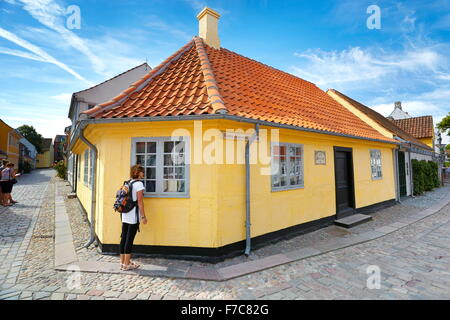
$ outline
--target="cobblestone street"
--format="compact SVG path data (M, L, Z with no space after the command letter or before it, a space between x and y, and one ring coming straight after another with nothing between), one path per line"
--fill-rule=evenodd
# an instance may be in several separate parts
M73 235L73 241L79 261L118 262L118 256L101 256L93 246L88 249L81 248L89 236L88 224L79 207L76 199L67 199L66 194L71 191L66 182L54 177L56 171L50 169L36 171L21 178L14 188L13 198L20 203L8 208L0 207L0 259L2 263L0 273L0 300L36 299L53 300L155 299L340 299L450 299L450 204L446 205L438 212L408 225L403 225L401 229L369 241L324 253L222 282L145 276L133 274L71 272L54 270L55 250L55 194L63 196ZM402 203L372 214L374 220L352 229L356 235L374 231L387 225L420 213L439 201L450 200L450 186L442 187L421 197L405 199ZM311 233L276 243L254 251L249 258L241 256L221 262L219 266L232 266L249 260L256 260L297 249L316 245L319 241L331 243L336 235L346 235L347 230L332 226ZM138 261L145 264L180 267L190 265L203 266L207 264L186 261L139 257ZM370 265L380 269L380 289L369 289L367 285L369 276L367 270Z

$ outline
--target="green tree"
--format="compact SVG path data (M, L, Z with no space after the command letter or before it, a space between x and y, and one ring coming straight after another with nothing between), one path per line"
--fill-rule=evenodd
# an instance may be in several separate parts
M16 129L24 138L25 138L32 144L34 145L38 153L41 153L42 151L43 138L42 135L37 132L33 126L25 125L23 125Z
M448 115L442 119L442 121L437 124L437 128L443 133L449 135L450 135L450 111ZM447 131L449 132L446 132Z

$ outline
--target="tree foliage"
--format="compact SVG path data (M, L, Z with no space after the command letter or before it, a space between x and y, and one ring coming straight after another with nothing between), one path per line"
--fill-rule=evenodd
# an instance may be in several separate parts
M23 125L18 128L17 129L18 132L32 144L34 145L38 153L42 152L43 139L42 135L37 132L33 126L25 125Z
M450 111L448 115L442 119L442 121L437 124L437 128L442 132L448 134L446 135L450 135Z

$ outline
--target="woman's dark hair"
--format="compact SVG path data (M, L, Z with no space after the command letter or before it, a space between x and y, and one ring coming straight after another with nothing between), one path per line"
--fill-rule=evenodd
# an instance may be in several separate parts
M130 177L133 179L138 179L139 177L139 173L141 172L145 172L143 167L142 166L138 164L131 167L130 172Z
M6 167L14 167L14 163L8 162L10 163L7 163Z
M2 160L3 167L4 166L5 166L10 162L7 160Z

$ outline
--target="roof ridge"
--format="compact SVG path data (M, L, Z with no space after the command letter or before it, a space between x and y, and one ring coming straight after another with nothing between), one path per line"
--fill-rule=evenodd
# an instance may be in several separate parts
M335 89L331 88L327 90L333 92L348 102L367 116L376 122L390 131L393 131L392 128L385 127L389 124L394 127L399 132L392 132L399 137L398 133L400 133L405 137L400 137L403 139L407 138L411 142L422 147L422 148L431 149L430 147L419 140L398 126L392 121L375 110L354 99ZM359 109L358 105L366 109L367 109L367 113ZM372 113L379 117L379 119L371 116L370 113Z
M168 65L179 58L186 51L191 48L194 44L194 38L185 45L153 69L148 73L133 83L126 89L121 93L109 101L96 105L94 108L81 112L90 116L95 116L99 113L111 109L122 102L133 93L138 91L145 87L154 77L158 75L166 69Z
M227 51L243 58L251 61L263 66L264 67L274 70L283 74L306 82L320 89L316 84L310 81L293 74L287 71L282 70L270 65L246 56L226 48L221 48L221 50Z
M228 110L225 105L222 97L218 89L218 85L215 78L207 53L204 46L203 41L200 37L196 36L194 40L196 48L201 64L201 68L205 81L206 88L209 100L213 109L214 113L228 113Z

